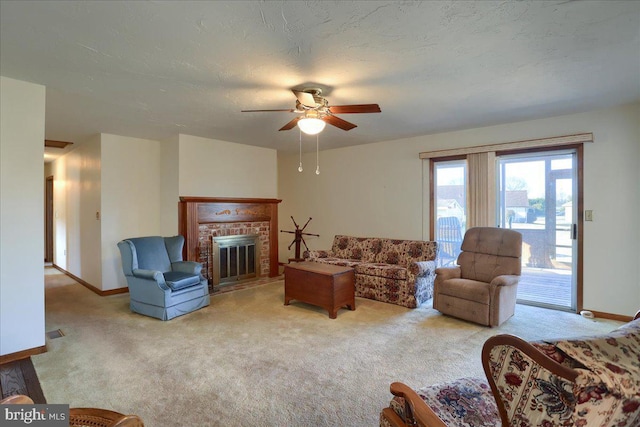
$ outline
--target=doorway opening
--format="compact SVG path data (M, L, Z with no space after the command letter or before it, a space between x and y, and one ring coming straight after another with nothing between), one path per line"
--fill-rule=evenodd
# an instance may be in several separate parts
M45 253L44 259L45 263L53 263L53 219L54 215L53 202L53 194L54 176L47 176L45 183Z

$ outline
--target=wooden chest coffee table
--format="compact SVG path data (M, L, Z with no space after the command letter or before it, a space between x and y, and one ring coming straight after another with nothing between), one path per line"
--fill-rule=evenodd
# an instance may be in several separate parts
M285 265L284 273L285 277L285 291L284 304L288 306L292 299L318 306L328 310L330 319L335 319L339 308L346 306L351 310L355 310L355 274L353 268L313 262L302 262Z

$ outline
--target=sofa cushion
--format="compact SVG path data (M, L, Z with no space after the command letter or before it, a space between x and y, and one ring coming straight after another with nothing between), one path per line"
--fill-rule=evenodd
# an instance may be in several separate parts
M490 299L490 288L487 283L473 280L457 278L447 280L447 288L439 290L439 293L453 296L459 298L489 305Z
M379 254L377 258L377 262L392 265L400 265L401 254L395 250L389 250L383 252Z
M381 263L359 263L354 267L356 274L363 274L371 276L381 277L393 279L401 279L405 280L407 277L407 269L401 266Z
M379 263L393 264L408 267L411 262L418 261L427 261L436 259L436 246L434 242L413 240L382 239L382 248L375 261Z
M335 235L332 250L332 255L337 258L355 260L363 262L373 262L380 251L382 247L381 239L377 238L356 237L341 235Z
M354 267L361 263L359 260L354 260L344 259L332 257L325 258L317 258L312 260L315 262L329 264L348 267Z
M200 282L200 277L197 275L181 272L176 271L172 271L164 273L165 282L173 291L182 289L199 284Z
M500 419L494 397L486 380L477 378L461 378L448 383L431 386L416 390L418 394L441 420L448 426L465 427L500 426ZM394 397L389 406L404 419L404 399L400 397Z

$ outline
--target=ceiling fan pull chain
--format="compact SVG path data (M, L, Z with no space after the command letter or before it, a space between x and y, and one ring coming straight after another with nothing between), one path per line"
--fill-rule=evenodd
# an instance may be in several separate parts
M316 168L316 172L315 170L316 175L318 175L320 174L319 165L319 136L320 135L316 134L316 155L317 153L316 160L316 164L317 162Z
M301 145L302 133L300 129L299 132L299 164L298 171L301 172L303 171L302 162Z

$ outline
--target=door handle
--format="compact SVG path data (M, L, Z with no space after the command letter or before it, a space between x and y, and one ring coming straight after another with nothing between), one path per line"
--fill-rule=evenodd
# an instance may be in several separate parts
M571 235L572 233L571 239L573 240L577 240L577 224L573 223L575 224L572 224L572 228Z

